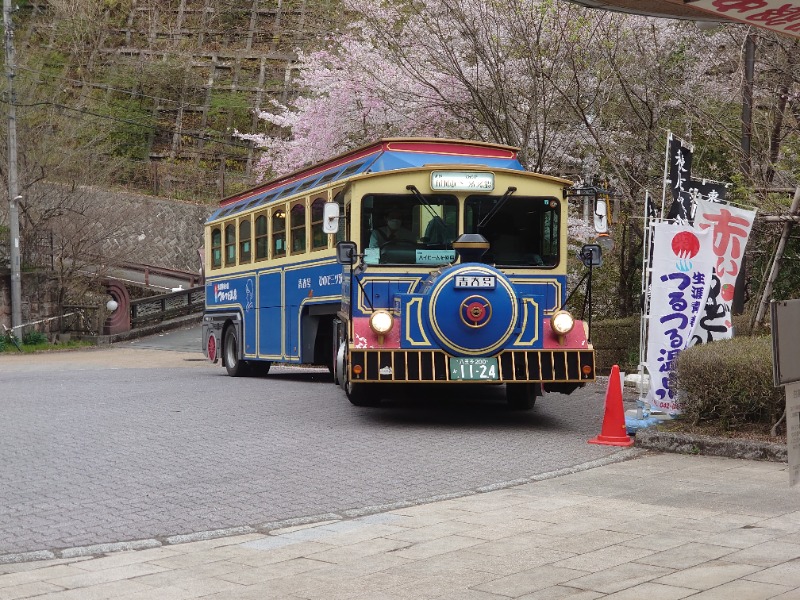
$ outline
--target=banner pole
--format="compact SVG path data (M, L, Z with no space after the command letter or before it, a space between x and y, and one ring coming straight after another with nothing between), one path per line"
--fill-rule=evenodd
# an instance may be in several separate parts
M671 182L669 178L669 161L670 157L669 155L670 143L672 139L672 133L668 132L665 154L664 172L663 176L662 195L660 215L659 217L662 221L664 217L664 211L666 202L667 186Z
M644 383L644 377L646 362L647 341L649 322L650 302L649 293L651 278L652 232L652 221L654 210L649 191L646 191L644 205L644 237L641 288L641 305L639 363L637 369L639 380L639 396L637 404L637 418L642 419L644 415L645 399L646 395Z

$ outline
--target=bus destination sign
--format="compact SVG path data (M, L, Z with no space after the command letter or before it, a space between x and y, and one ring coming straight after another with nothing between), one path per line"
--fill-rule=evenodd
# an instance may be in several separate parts
M431 172L431 189L435 191L492 191L494 188L494 174L485 172L438 171Z
M496 277L493 275L484 276L474 275L457 275L455 278L455 289L495 289L496 285Z

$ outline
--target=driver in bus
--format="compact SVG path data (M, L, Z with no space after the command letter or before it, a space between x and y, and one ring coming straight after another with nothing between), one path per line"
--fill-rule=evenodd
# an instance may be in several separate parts
M402 220L402 212L396 209L392 209L386 215L386 222L385 226L377 228L371 234L369 248L379 248L390 242L405 242L416 243L416 238L411 231L403 227Z

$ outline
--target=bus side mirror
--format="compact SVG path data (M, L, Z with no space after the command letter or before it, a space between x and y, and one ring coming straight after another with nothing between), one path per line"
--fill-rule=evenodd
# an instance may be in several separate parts
M339 228L339 219L340 217L339 212L340 208L338 203L334 202L327 202L324 204L323 217L323 231L327 234L334 234L338 232Z
M355 263L357 259L357 246L355 242L349 241L339 241L336 246L337 263L345 265L351 265Z
M600 245L596 244L586 244L581 249L578 256L586 267L598 267L602 265L602 250Z
M608 215L608 207L605 199L597 198L595 202L594 215L594 224L595 232L600 235L608 233L608 226L609 222Z
M594 219L594 226L597 236L595 243L607 251L611 251L614 247L614 243L608 232L609 230L608 226L610 222L608 215L608 205L606 199L597 198L595 202Z

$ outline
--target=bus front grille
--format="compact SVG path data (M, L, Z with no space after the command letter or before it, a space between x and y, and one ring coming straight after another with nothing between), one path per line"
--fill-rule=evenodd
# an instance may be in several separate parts
M449 354L436 350L375 350L351 349L351 375L354 381L377 382L450 382L449 371ZM545 350L527 351L509 350L497 355L499 368L499 382L585 382L595 380L595 359L593 350ZM468 383L492 383L492 381L468 381Z

